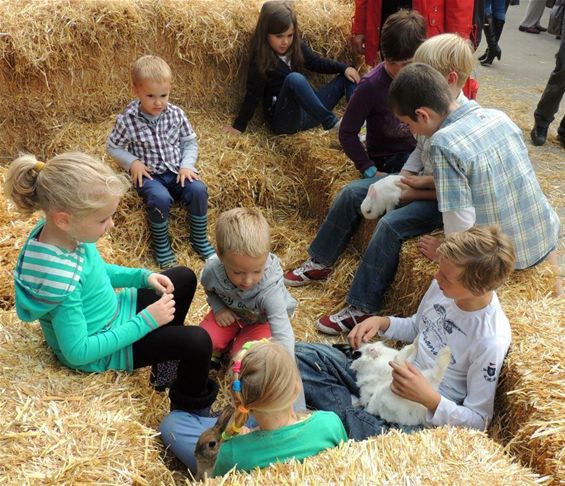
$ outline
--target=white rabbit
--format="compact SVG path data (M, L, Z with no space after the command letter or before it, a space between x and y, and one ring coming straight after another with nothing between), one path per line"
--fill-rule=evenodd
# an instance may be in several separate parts
M393 209L398 205L401 195L401 188L396 184L401 180L402 176L398 175L390 175L379 180L371 185L366 196L361 205L361 209L362 213L366 219L375 219L382 215L385 211L387 212Z
M400 397L392 392L390 388L392 381L392 369L388 363L392 360L400 364L405 365L407 361L412 362L417 350L416 344L411 344L398 351L388 347L378 342L365 345L360 348L362 355L357 361L364 360L358 364L354 361L351 367L357 371L357 383L360 388L360 400L367 412L380 417L388 422L409 425L424 424L427 409L418 403ZM444 376L451 358L450 348L446 346L440 352L433 368L421 372L436 391Z

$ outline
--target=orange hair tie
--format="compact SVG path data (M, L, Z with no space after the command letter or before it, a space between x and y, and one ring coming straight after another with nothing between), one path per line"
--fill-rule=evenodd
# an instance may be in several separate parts
M247 414L251 411L245 407L244 406L240 404L237 409L238 409L238 411L244 414Z

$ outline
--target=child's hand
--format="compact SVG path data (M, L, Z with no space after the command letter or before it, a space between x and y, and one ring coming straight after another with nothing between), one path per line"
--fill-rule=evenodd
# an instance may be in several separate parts
M236 135L241 135L242 133L242 132L235 128L230 126L227 126L223 128L223 131L226 133Z
M365 52L365 35L363 34L354 34L351 38L351 43L354 53L358 54L359 55L363 55Z
M350 344L353 348L358 349L361 344L369 342L377 333L380 330L386 331L391 323L389 317L373 316L356 325L350 332L348 335L348 339Z
M433 176L408 175L401 178L398 185L403 184L415 189L434 189L435 185L433 180Z
M188 179L189 182L192 182L194 180L200 180L200 178L193 170L186 168L181 168L178 173L176 182L178 183L180 182L181 187L185 188L184 187L185 180Z
M229 309L224 309L216 313L215 316L216 321L220 327L227 327L234 323L239 317Z
M137 187L143 187L143 176L151 180L153 179L151 176L150 170L139 160L134 160L130 167L130 172L134 186Z
M356 69L352 67L347 67L344 73L344 74L347 79L352 82L358 84L361 78L360 75Z
M441 395L432 387L417 367L410 363L406 363L406 366L393 362L389 363L393 370L392 373L393 380L390 386L392 392L401 397L421 404L431 412L434 413L441 399Z
M175 302L172 294L163 294L160 299L155 302L147 307L146 309L151 315L160 327L171 322L174 317L175 309Z
M418 248L422 254L431 260L436 262L436 251L442 242L442 239L437 238L430 235L423 235L419 240L417 244Z
M152 273L147 280L148 285L152 288L159 294L166 294L174 292L174 286L170 278L165 275L158 273Z

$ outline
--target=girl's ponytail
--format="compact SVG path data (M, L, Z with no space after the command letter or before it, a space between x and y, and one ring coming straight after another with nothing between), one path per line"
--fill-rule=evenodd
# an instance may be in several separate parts
M32 154L26 154L19 157L12 162L7 173L4 185L4 192L7 198L12 200L20 212L30 214L40 209L37 192L38 180L41 176L42 171L47 167L43 162L39 162Z
M116 175L107 164L86 154L78 152L69 152L54 157L46 163L39 162L33 155L23 155L13 161L8 170L4 187L6 196L14 202L16 206L21 212L29 214L40 209L46 212L50 210L66 211L72 214L83 215L100 208L107 204L110 197L121 197L128 189L129 183L125 175Z

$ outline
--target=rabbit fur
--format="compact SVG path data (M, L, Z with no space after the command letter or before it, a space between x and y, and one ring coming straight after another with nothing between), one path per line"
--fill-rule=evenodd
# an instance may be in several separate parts
M361 209L363 216L367 219L375 219L381 216L385 211L387 212L393 209L398 205L401 195L401 188L396 184L401 180L402 176L396 175L390 175L377 181L370 186L367 195L361 205Z
M380 417L388 422L406 425L416 425L425 423L427 409L420 404L403 398L393 393L390 388L392 381L392 369L388 363L392 361L404 365L408 362L413 362L417 351L416 344L411 344L399 350L392 349L380 342L366 344L360 348L361 356L350 365L357 373L357 383L360 389L360 402L365 408L367 412ZM427 381L437 390L444 376L451 359L451 353L449 347L445 346L439 353L434 367L422 372Z
M221 436L228 424L234 412L234 407L228 404L219 415L218 420L214 426L202 432L197 442L195 449L195 456L197 465L197 469L195 479L199 481L203 479L205 475L210 476L214 467L222 440Z

